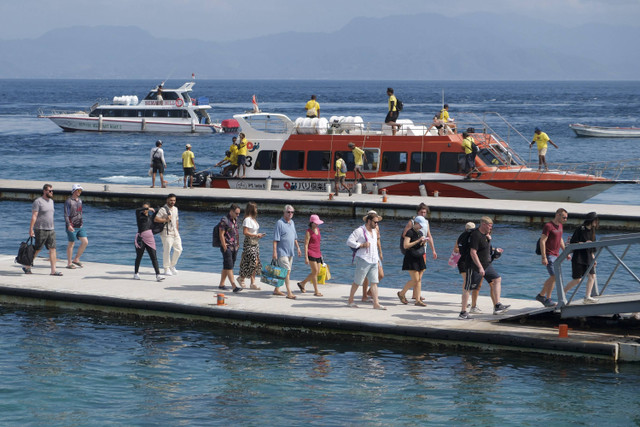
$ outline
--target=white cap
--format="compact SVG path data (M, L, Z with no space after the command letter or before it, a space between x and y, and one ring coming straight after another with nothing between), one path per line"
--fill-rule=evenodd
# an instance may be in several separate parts
M72 193L76 191L77 190L83 190L83 187L79 184L74 184L72 187Z

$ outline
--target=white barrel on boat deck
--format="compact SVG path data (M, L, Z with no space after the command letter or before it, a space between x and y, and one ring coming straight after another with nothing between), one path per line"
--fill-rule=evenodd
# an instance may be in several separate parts
M317 126L316 129L318 134L326 134L328 129L328 120L325 118L318 118Z
M419 192L422 197L427 197L427 193L426 188L424 184L420 184L419 187Z

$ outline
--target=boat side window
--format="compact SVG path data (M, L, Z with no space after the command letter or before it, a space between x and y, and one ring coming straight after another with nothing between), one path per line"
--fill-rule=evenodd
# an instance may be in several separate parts
M100 117L98 116L103 115L103 110L97 108L90 112L89 116L92 117Z
M385 151L382 155L381 170L388 172L401 172L406 171L407 161L407 152L395 152Z
M477 156L482 159L482 160L486 165L497 166L501 166L506 164L507 162L502 160L502 159L497 158L492 152L485 148L484 148L480 150L479 151Z
M254 170L275 170L277 162L277 151L273 150L261 150L258 154L256 160L254 164Z
M431 172L435 172L437 163L437 152L412 152L411 155L410 172L418 173Z
M304 151L286 150L281 152L280 169L284 171L295 171L304 169Z
M464 159L464 153L452 152L443 152L440 156L440 160L439 173L460 173L460 159Z
M145 96L144 100L156 100L157 98L157 93L154 89L154 91L149 92L147 96Z
M245 121L249 124L251 128L256 130L262 132L277 134L283 134L287 133L287 126L284 120L280 117L272 117L269 115L252 115L243 117Z
M329 170L329 165L331 157L330 151L309 151L307 161L307 171L325 171Z
M167 92L163 91L162 96L163 96L163 100L166 101L175 100L179 98L178 94L174 92Z

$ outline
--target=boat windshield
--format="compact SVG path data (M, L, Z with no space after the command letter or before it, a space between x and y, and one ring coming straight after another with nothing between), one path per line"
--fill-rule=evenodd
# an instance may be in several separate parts
M251 126L254 130L267 133L282 134L288 133L287 123L283 117L277 116L272 116L268 114L259 114L253 115L243 116L244 121Z

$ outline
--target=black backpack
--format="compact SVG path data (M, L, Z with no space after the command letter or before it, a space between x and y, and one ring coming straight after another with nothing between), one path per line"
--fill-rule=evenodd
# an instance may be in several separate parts
M457 241L459 251L460 255L460 263L463 263L463 265L467 265L467 264L470 259L470 241L471 235L475 229L471 229L469 230L465 230L459 237Z
M402 101L398 99L396 99L396 109L398 112L402 111L404 106Z
M540 237L537 241L536 245L535 252L537 255L541 255L541 250L540 241Z
M15 262L26 266L32 266L34 258L35 253L34 238L30 236L26 242L22 242L20 245L17 257L15 258Z
M219 234L220 229L220 225L224 219L225 218L221 218L219 222L213 227L212 236L212 246L218 248L222 247L220 237L220 232Z
M152 224L152 231L153 235L161 233L164 230L167 223L163 222L157 222L153 221ZM162 208L159 209L164 209L166 210L163 206ZM167 210L168 215L170 211ZM155 219L155 214L154 217Z

